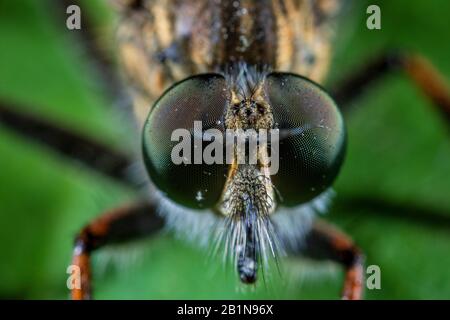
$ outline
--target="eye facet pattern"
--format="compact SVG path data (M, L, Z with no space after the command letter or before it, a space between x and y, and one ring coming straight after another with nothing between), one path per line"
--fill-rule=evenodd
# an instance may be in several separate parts
M267 75L265 82L265 90L272 109L274 120L274 126L280 130L279 153L279 171L271 177L280 197L279 201L282 206L294 206L309 201L331 186L338 173L344 158L346 142L346 134L343 120L340 111L331 97L318 85L307 79L294 74L273 72Z
M207 164L203 161L199 164L194 164L195 141L194 130L194 121L201 121L203 131L214 128L224 132L223 118L226 106L228 101L225 78L216 74L203 74L188 78L169 88L155 104L149 115L144 127L143 136L143 153L147 169L154 184L171 199L184 206L199 209L210 208L217 204L223 190L227 173L227 164ZM190 164L174 164L171 158L172 149L182 140L171 141L172 132L177 129L187 129L191 133L190 137L191 145ZM201 147L205 148L210 142L203 142Z

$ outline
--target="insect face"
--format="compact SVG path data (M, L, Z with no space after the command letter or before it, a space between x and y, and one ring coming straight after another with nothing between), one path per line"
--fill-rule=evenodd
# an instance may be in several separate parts
M202 158L209 143L202 143L202 150L198 153L194 141L200 137L203 141L209 139L203 133L209 129L215 129L224 134L226 129L279 129L279 141L271 141L279 144L279 166L279 170L274 174L268 176L279 193L279 204L286 206L295 206L310 200L328 188L332 183L337 175L342 162L345 149L345 132L343 120L337 106L324 90L314 83L297 75L285 73L269 73L256 83L250 85L248 96L245 92L237 90L239 86L218 74L206 74L192 77L180 82L169 88L157 102L148 117L144 131L144 155L147 167L153 182L174 201L184 206L195 208L210 208L218 206L229 172L236 172L240 164L235 163L234 159L226 159L226 136L222 141L224 145L223 160L210 164ZM179 141L173 133L180 128L188 130L191 135L191 148L181 163L173 163L171 156ZM200 122L203 132L195 132L194 122ZM259 157L255 167L261 170L263 161ZM196 200L198 191L202 193L201 201Z
M265 254L261 248L270 248L274 253L278 237L270 217L281 206L291 207L306 203L328 189L336 177L342 162L345 148L345 132L342 118L333 100L315 83L294 74L271 72L259 72L241 65L238 74L204 74L191 77L170 87L155 104L147 119L143 136L144 159L152 181L170 199L183 207L212 210L225 220L225 230L220 237L232 251L242 282L255 282L259 258ZM187 148L179 149L178 129L183 129L186 134L183 138L188 140ZM243 147L239 148L240 133L230 139L228 130L244 132ZM212 162L204 158L214 148L213 158L220 161ZM263 135L264 131L276 132L276 136ZM174 152L180 157L181 161L174 160ZM275 172L269 169L276 162ZM247 135L248 130L255 135ZM227 151L231 147L231 156Z

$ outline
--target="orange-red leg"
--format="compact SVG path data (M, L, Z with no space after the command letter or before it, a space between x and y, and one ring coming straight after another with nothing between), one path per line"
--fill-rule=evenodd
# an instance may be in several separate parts
M363 262L364 258L360 250L347 235L333 226L322 221L316 222L306 239L306 246L304 254L312 258L319 259L327 259L335 261L343 265L345 269L345 277L342 294L342 299L349 300L358 300L362 298L363 292L363 283L364 277Z
M377 57L346 78L341 80L335 87L331 89L331 94L344 111L350 106L352 101L358 97L375 82L381 79L383 76L396 70L404 71L405 73L422 93L433 103L436 108L444 117L450 126L450 89L446 80L426 57L416 54L397 52L388 52Z

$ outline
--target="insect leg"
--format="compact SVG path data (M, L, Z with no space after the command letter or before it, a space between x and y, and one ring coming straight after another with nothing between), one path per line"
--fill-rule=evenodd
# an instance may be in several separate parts
M432 228L436 228L450 230L450 219L449 210L442 208L430 208L425 205L416 204L411 201L397 201L390 199L381 198L373 195L363 196L353 196L347 197L343 196L336 199L333 208L338 208L337 211L348 211L352 213L356 212L363 213L368 216L372 215L381 216L391 219L427 226Z
M358 300L362 298L363 288L363 263L364 257L358 248L348 236L333 226L322 221L316 221L312 229L306 237L306 245L303 251L298 253L314 259L324 260L331 260L343 265L345 269L345 279L342 294L342 299L349 300Z
M130 186L138 187L138 183L133 181L130 172L130 168L133 162L130 158L123 153L108 147L76 133L65 129L54 124L49 121L18 111L23 109L6 102L0 101L0 124L3 125L26 138L43 144L60 154L77 161L96 171Z
M79 267L80 273L80 288L73 288L71 294L72 299L77 300L92 299L92 281L90 260L90 256L92 252L106 245L124 242L150 235L161 229L164 226L163 219L156 214L156 204L146 203L138 203L109 211L104 214L90 223L82 229L76 238L73 256L72 264Z
M62 29L75 47L80 47L84 57L88 64L93 75L109 99L116 103L120 101L128 104L125 88L123 85L116 67L113 53L108 51L107 45L101 43L103 35L99 32L102 28L85 7L83 7L83 2L67 0L52 0L49 5L56 21L59 25L64 26L68 16L66 12L67 8L74 4L80 6L82 14L82 22L81 29L75 30Z
M421 55L397 52L389 52L379 56L345 79L341 81L330 91L335 100L341 107L344 111L349 108L351 102L362 94L364 90L387 74L396 70L403 70L421 92L432 102L450 124L450 90L444 78L432 64L431 62Z

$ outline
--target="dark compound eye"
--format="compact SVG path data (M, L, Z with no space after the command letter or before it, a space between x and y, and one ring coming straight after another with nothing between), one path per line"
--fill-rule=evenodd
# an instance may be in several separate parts
M194 133L194 121L201 121L202 131L214 128L224 132L223 117L228 99L225 80L222 76L214 74L205 74L192 77L182 81L169 88L155 104L146 121L143 134L143 149L146 166L152 180L159 189L167 194L169 198L184 206L195 208L209 208L215 205L221 196L227 173L227 164L206 164L204 160L199 164L194 164L196 148L194 141L199 135ZM181 140L171 141L172 132L177 129L186 129L190 132L191 145L190 164L175 164L172 160L171 154L173 149ZM203 149L207 146L208 142L203 142Z
M273 112L275 127L280 129L279 156L279 168L278 173L272 176L272 181L282 197L282 205L289 206L294 206L310 200L331 186L338 173L342 163L345 151L346 137L343 119L334 101L320 86L307 79L293 74L283 73L270 73L266 79L265 88Z

